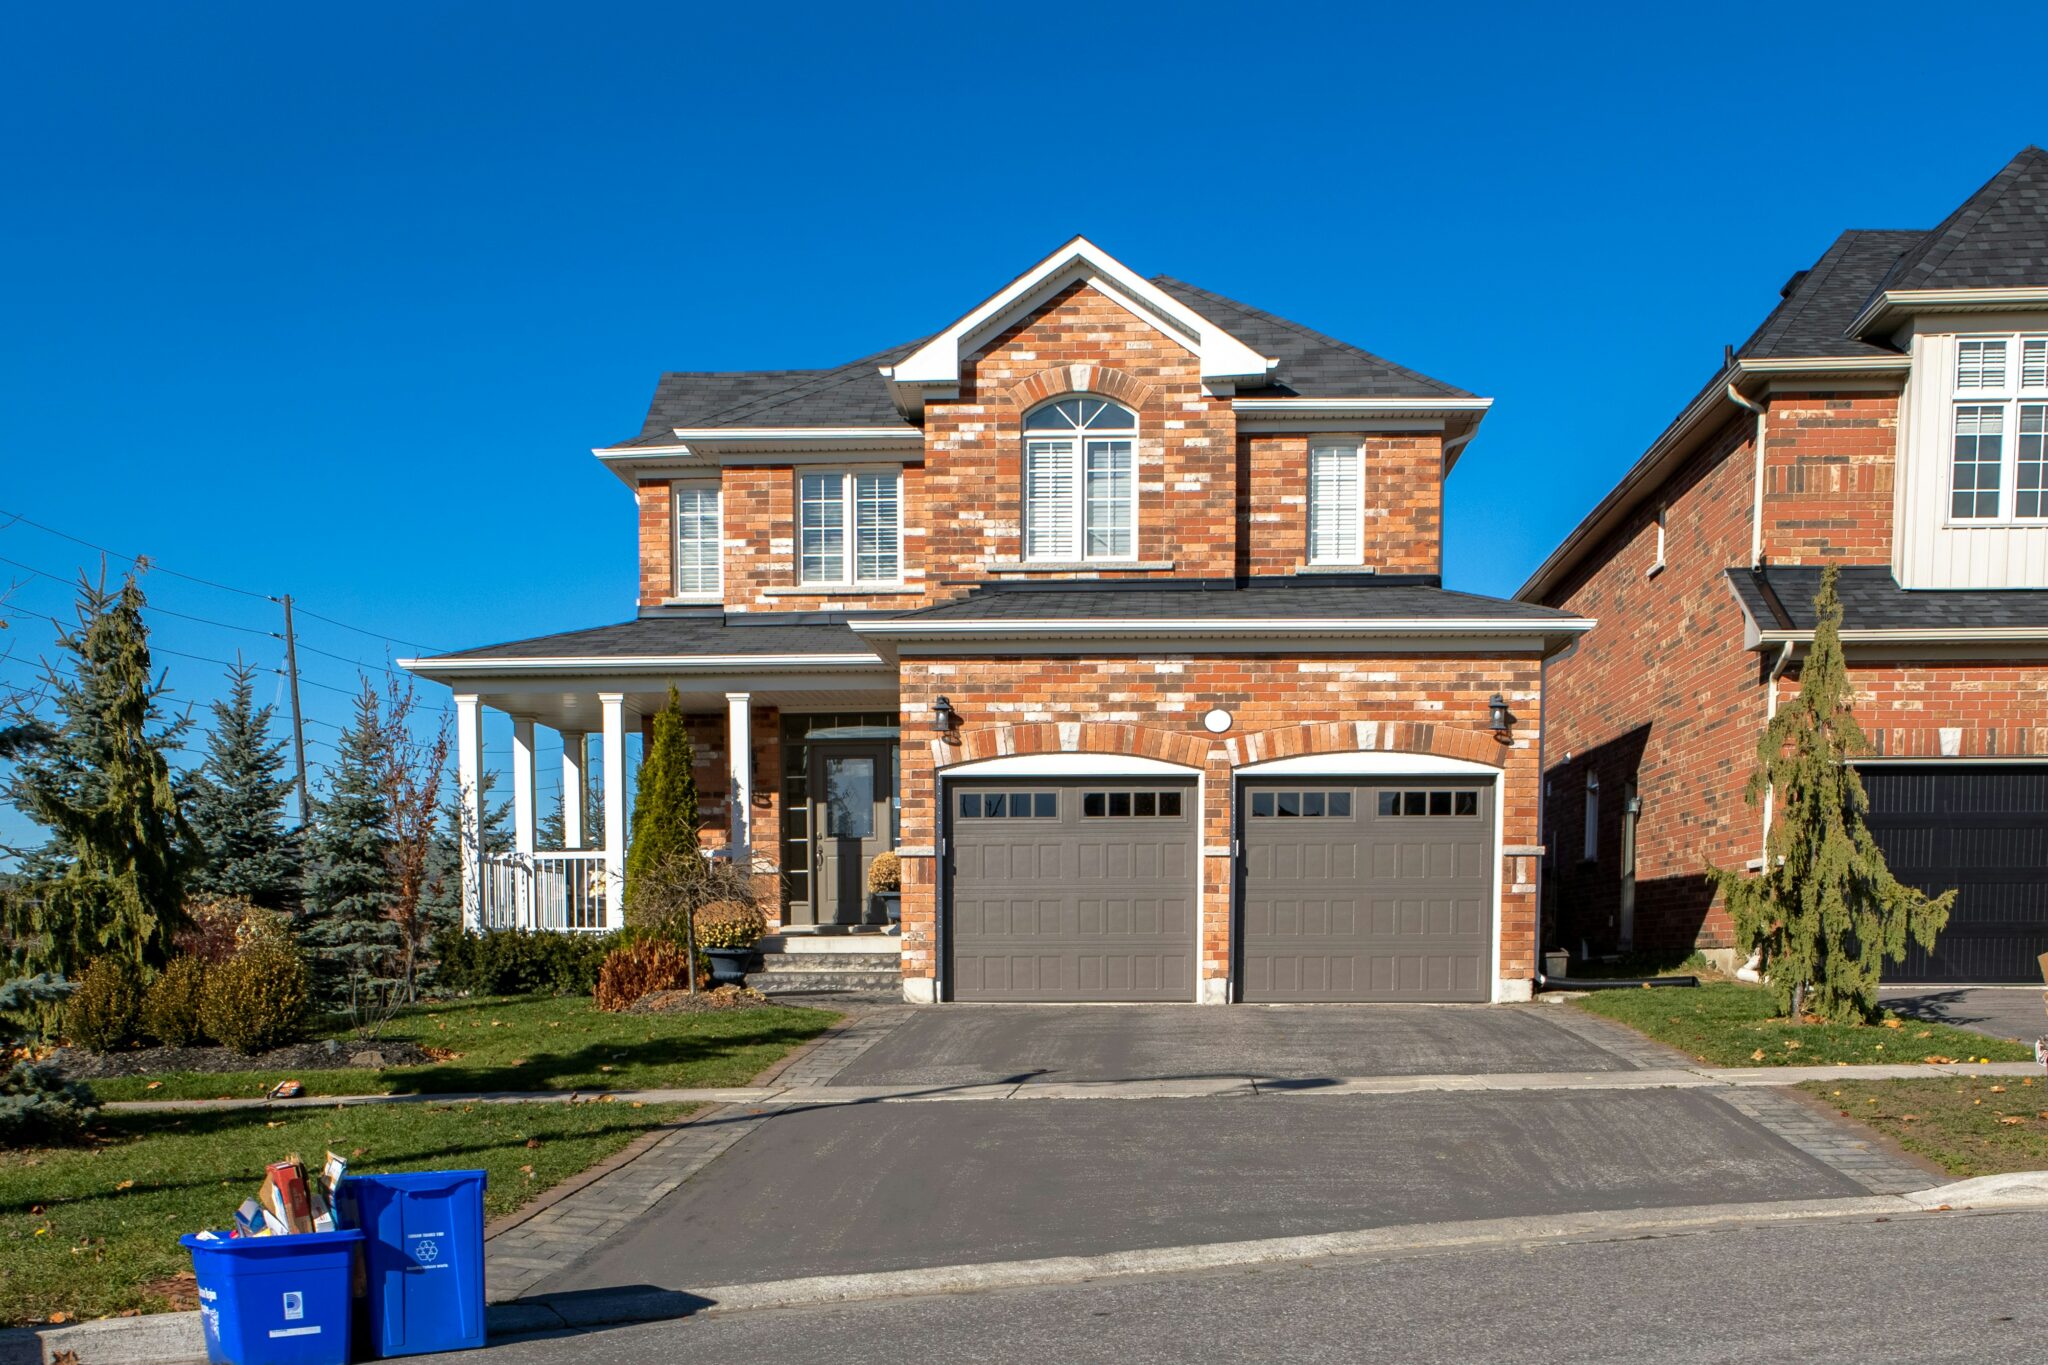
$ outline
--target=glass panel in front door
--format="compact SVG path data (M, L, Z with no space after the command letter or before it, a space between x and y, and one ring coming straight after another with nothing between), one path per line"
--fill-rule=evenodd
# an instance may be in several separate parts
M865 839L874 835L876 760L863 756L827 756L824 763L824 836L829 837Z

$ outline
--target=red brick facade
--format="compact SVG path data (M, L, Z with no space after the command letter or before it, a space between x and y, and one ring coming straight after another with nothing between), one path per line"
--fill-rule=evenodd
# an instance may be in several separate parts
M1363 436L1366 474L1363 562L1381 572L1434 574L1440 571L1442 496L1442 437L1432 434ZM1245 571L1254 574L1293 574L1308 568L1308 499L1303 475L1309 464L1310 436L1295 434L1239 436L1239 461L1245 473L1247 491L1238 508Z
M1894 393L1817 393L1771 395L1766 416L1764 503L1764 554L1772 564L1886 564L1891 563L1898 398ZM1747 546L1730 564L1748 563Z

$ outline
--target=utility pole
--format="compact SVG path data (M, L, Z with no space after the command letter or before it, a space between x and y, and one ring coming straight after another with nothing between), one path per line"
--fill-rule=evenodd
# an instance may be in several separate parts
M292 596L286 593L282 599L287 674L288 678L300 824L303 828L310 823L310 810L298 671L296 655Z

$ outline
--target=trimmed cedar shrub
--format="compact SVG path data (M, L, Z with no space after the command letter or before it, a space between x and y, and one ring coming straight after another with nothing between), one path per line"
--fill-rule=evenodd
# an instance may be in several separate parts
M600 971L594 995L595 1006L602 1011L622 1011L651 992L686 988L690 983L689 973L690 959L686 949L667 938L647 937L615 950L606 957ZM698 984L704 984L705 974L700 964Z
M457 995L591 995L606 956L625 941L621 935L497 929L475 933L452 927L435 935L432 948L437 963L436 986Z
M730 949L751 948L766 933L766 920L761 911L752 904L736 900L719 900L698 908L693 914L696 944L699 948Z
M205 961L196 957L180 957L173 960L143 992L141 1008L142 1025L149 1035L165 1046L184 1047L200 1044L207 1040L202 1018L204 991L209 968Z
M71 1044L95 1052L109 1052L133 1046L140 1036L142 985L133 963L123 958L111 955L95 959L78 978L65 1009L65 1032Z
M229 962L209 970L202 995L200 1019L203 1032L221 1044L248 1056L296 1041L305 1029L312 1007L310 974L301 955L292 947L260 939L241 949Z

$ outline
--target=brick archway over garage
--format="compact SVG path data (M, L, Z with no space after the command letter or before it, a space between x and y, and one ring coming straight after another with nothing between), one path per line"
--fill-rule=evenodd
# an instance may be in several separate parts
M1071 393L1086 393L1112 398L1141 413L1152 399L1151 387L1120 369L1087 362L1048 368L1029 377L1009 389L1007 396L1020 413L1052 398Z
M1205 766L1212 744L1207 737L1127 723L1077 722L1046 722L974 727L960 731L951 739L933 740L934 766L941 770L964 763L1003 757L1060 753L1082 753L1143 757L1197 770Z
M1232 767L1298 756L1373 751L1418 753L1477 762L1504 769L1510 748L1498 742L1490 732L1460 729L1433 723L1360 721L1309 723L1280 727L1226 740Z

